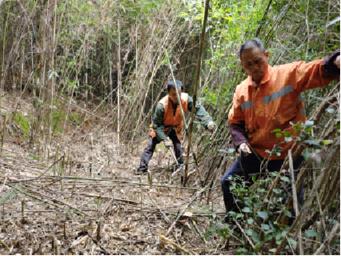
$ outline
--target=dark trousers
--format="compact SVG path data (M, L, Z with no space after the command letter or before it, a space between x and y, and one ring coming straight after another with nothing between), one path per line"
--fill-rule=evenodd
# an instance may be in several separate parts
M249 174L256 174L267 170L270 172L279 171L283 163L283 160L269 160L267 161L260 157L254 154L249 154L247 155L243 154L237 158L225 173L221 179L221 182L224 200L225 207L227 212L232 210L236 210L237 208L234 197L230 190L231 178L236 175L244 177L247 182L248 180L250 185L251 179L249 178ZM300 158L294 161L294 169L297 170L303 161L302 156ZM303 200L303 189L300 189L299 194L299 198L302 203Z
M140 168L145 169L149 168L148 167L149 161L150 161L152 157L156 147L156 145L160 143L160 141L155 137L154 139L150 138L147 146L144 150L141 157L140 164ZM172 128L167 135L172 141L173 142L175 155L179 164L183 164L183 151L181 143L178 138L174 130Z

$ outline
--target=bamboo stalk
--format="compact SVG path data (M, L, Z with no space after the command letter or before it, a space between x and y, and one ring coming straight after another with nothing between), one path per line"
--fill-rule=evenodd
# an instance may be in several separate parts
M255 246L252 241L247 235L244 230L236 220L234 220L234 222L242 233L243 235L246 239L248 243L249 243L253 250L255 250Z
M175 226L177 222L180 218L185 212L190 205L204 192L208 189L207 188L206 186L199 191L197 191L191 199L186 205L179 213L176 218L171 225L167 231L166 236L168 236Z
M332 230L325 241L324 241L318 249L314 254L314 255L318 255L322 254L323 251L326 245L330 243L334 238L335 236L339 235L340 223L335 224Z
M6 129L7 123L7 115L4 115L3 118L3 124L0 140L0 154L2 154L3 150L4 141Z
M78 180L102 182L119 183L121 183L133 186L139 185L140 186L148 186L149 188L150 184L148 183L136 182L128 180L120 179L114 180L110 177L106 178L90 178L86 177L68 176L46 176L43 178L47 179L51 179L58 180L62 179L71 180ZM153 183L153 187L167 188L171 189L175 189L188 190L196 191L200 188L190 187L183 187L171 185L168 185L160 183ZM42 177L38 177L36 178L29 179L23 180L9 180L9 183L12 184L33 181L40 179Z
M188 169L189 159L192 141L192 137L193 125L196 108L197 96L197 92L200 80L201 65L202 59L202 55L204 44L206 31L206 27L208 15L209 4L209 0L205 0L205 8L203 24L200 39L200 43L198 57L196 71L196 76L194 85L193 100L193 105L191 113L190 121L189 126L188 139L187 154L185 166L185 172L183 185L186 186L186 185L188 178Z
M21 222L24 223L25 223L25 202L23 199L21 202Z
M96 237L97 241L100 241L101 237L101 220L100 220L98 221L97 222Z
M319 209L321 221L323 232L325 233L325 237L327 232L327 227L326 225L324 213L321 206L319 195L317 191L318 190L314 190L317 202L318 207ZM326 244L328 251L328 252L331 256L332 255L330 247L328 242L328 240Z
M288 151L289 161L289 166L291 178L291 186L292 190L293 204L295 212L295 216L297 216L299 215L299 211L297 194L295 182L294 170L292 154L291 149ZM302 232L300 227L298 234L299 246L299 252L302 256L304 253L302 241Z
M122 85L122 81L121 74L122 76L121 69L121 34L120 29L121 31L120 19L120 15L118 10L117 27L118 35L117 54L117 99L117 144L120 145L120 126L121 128L120 119L121 114L120 99L120 92Z

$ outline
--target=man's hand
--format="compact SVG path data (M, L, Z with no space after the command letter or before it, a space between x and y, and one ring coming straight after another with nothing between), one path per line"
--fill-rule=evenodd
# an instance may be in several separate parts
M168 148L172 147L172 143L173 144L171 140L168 138L165 140L164 139L164 144L166 148Z
M242 153L251 154L252 152L250 148L246 143L243 143L239 146L238 151L240 153Z
M334 63L337 67L338 68L340 69L340 55L338 55L334 61Z
M212 121L210 121L207 126L207 128L210 132L214 132L216 128L216 124Z

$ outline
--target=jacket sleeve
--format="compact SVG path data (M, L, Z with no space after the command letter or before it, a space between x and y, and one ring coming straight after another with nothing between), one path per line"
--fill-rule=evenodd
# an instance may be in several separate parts
M241 109L240 100L238 96L237 92L235 92L233 98L232 108L230 109L228 117L228 126L230 130L232 141L235 147L238 148L242 143L246 143L248 141L245 126L244 114Z
M164 126L163 122L164 114L164 108L162 104L160 103L158 103L155 110L152 118L153 124L153 128L155 129L157 137L159 141L162 141L167 139L167 137L164 131Z
M302 61L302 62L295 62L294 72L296 83L296 90L300 92L310 89L327 86L332 80L339 79L340 71L334 63L336 57L340 55L340 51L338 50L331 55L323 59L317 60L310 62L306 63Z
M195 110L195 114L196 118L199 122L200 124L206 128L209 122L213 120L212 119L211 117L205 109L201 104L197 102L196 105ZM188 99L188 110L191 111L192 111L193 105L193 100L191 96L189 96Z
M238 147L243 143L248 143L247 136L245 129L245 124L243 123L239 123L241 124L230 124L229 127L230 132L232 140L232 142L235 148L238 149Z

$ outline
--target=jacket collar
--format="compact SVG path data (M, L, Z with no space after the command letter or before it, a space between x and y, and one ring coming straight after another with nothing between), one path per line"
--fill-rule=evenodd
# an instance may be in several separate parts
M272 68L269 64L266 69L265 73L259 85L260 86L261 86L267 83L268 81L269 83L271 72L272 74ZM247 84L248 86L257 87L256 83L253 81L251 76L248 76L247 80Z

